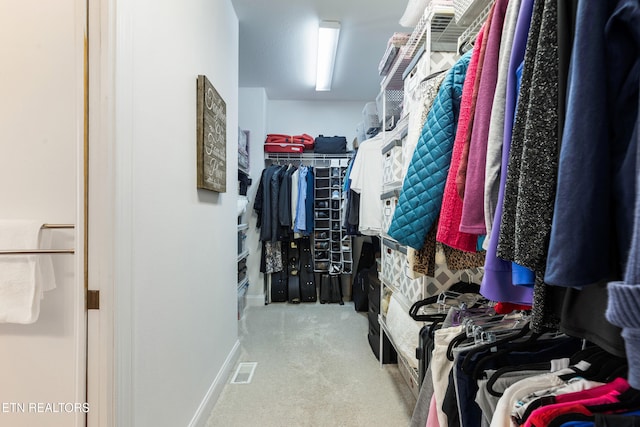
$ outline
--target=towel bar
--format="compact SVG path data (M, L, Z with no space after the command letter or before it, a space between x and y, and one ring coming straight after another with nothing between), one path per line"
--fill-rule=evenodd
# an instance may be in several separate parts
M72 254L76 253L74 249L40 249L36 250L0 250L0 255L18 255L39 254Z
M0 250L0 255L17 255L40 254L72 254L76 253L74 249L37 249L33 250ZM46 223L42 225L41 229L73 229L76 227L72 224L50 224Z

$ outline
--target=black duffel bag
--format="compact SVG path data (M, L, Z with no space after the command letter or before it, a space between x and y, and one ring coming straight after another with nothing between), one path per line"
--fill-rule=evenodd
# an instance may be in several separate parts
M346 153L346 146L347 142L346 137L342 136L338 136L328 137L321 135L315 138L314 152L320 154L341 154Z

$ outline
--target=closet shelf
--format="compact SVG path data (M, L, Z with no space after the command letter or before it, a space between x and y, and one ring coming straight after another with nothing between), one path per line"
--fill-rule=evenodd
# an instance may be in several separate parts
M237 288L240 289L248 283L248 277L245 277L243 280L238 283Z
M381 276L379 275L380 282L384 285L384 287L388 288L394 293L398 293L399 295L400 291L399 288L394 284L391 283L387 280ZM403 307L408 311L410 307Z
M459 53L463 53L471 49L474 41L477 35L487 18L495 0L484 1L486 4L484 8L479 11L473 20L460 36L457 43L458 47L457 50ZM476 0L476 3L482 3L478 0Z
M313 165L322 165L326 166L335 160L350 160L353 156L354 152L349 152L341 154L318 154L311 152L305 152L303 153L265 153L265 160L271 160L280 163L285 162L292 162L307 163Z
M430 46L429 51L456 51L458 38L464 29L455 24L453 0L432 0L428 5L406 44L402 46L396 60L392 65L388 73L382 81L381 85L382 89L402 90L404 86L403 73L416 54L420 46L426 43Z
M247 250L245 250L245 251L239 254L237 260L238 262L244 259L249 255L249 251Z
M394 341L392 335L391 335L384 319L380 314L378 318L379 324L381 329L388 338L397 353L399 361L401 361L403 366L410 375L416 384L420 384L418 371L414 368L410 366L401 353L402 352L398 352L398 347Z

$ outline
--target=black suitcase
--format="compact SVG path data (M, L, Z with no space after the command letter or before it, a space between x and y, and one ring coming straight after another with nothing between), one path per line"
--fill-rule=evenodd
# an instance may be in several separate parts
M365 312L369 310L369 268L364 268L357 273L355 280L352 286L352 299L354 303L354 307L357 312Z
M320 303L323 304L329 302L331 294L330 283L330 278L329 274L324 273L320 275Z
M299 239L298 244L300 256L300 286L301 302L317 302L317 292L315 280L312 263L313 262L310 243L310 239L307 237Z
M342 305L344 304L342 297L340 278L340 276L338 275L321 274L320 283L320 300L321 304L330 303L338 303Z
M288 299L288 276L285 270L280 272L272 273L271 276L271 302L286 302Z
M339 303L340 305L344 305L342 294L341 275L331 275L330 277L331 287L330 285L331 291L331 300L328 302L335 303Z
M300 280L300 269L299 248L296 240L289 241L288 260L288 268L289 272L288 279L288 301L291 303L301 303Z
M382 356L382 364L393 364L397 363L397 353L393 347L390 341L385 334L383 337L382 350L382 354L380 354L380 335L369 333L367 337L371 349L375 356L379 361Z

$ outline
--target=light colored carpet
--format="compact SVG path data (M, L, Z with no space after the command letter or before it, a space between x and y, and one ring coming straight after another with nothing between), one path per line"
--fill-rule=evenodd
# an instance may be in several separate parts
M365 313L356 313L351 301L342 306L337 304L294 304L275 303L262 307L248 307L240 324L241 352L239 362L258 362L251 384L227 384L213 410L206 427L272 426L285 427L377 426L392 427L408 426L416 401L395 365L380 365L370 349L367 339L368 323Z

